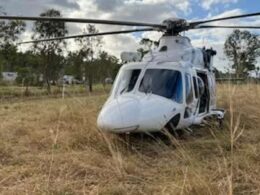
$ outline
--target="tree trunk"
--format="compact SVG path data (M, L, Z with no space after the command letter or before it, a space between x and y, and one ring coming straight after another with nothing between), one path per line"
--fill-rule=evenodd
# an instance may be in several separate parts
M86 88L87 86L87 82L88 80L88 84L89 92L92 92L93 90L93 77L91 69L91 62L87 62L89 63L85 63L85 76Z
M93 90L92 85L93 87L93 77L91 69L91 67L89 67L88 75L89 79L89 92L92 92Z
M239 79L239 67L237 65L236 72L236 79Z
M50 54L47 54L46 58L45 56L45 68L44 66L45 70L44 69L45 74L44 77L45 77L47 88L47 93L50 94L51 94L51 87L50 82L49 78L50 80L49 75L50 77L49 73L49 69L48 71L49 67L49 63L51 62Z
M48 78L46 78L47 89L47 93L50 94L51 94L51 87L50 82Z
M29 84L26 84L25 89L24 95L27 96L31 95L30 94L29 88Z
M92 81L93 83L91 76L89 79L89 91L92 92L93 92L93 91L92 84L93 86Z

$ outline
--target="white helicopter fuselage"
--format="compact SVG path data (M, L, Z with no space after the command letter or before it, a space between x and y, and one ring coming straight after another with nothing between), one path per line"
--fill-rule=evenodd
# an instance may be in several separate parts
M189 38L181 36L162 36L159 47L145 56L141 62L128 63L122 66L115 81L110 95L103 107L98 117L97 124L101 130L117 133L138 132L148 132L159 131L166 127L177 129L181 129L186 128L194 124L200 124L205 117L215 115L220 118L223 118L224 112L220 110L216 110L216 89L215 78L212 63L212 55L205 64L205 56L202 49L194 48L191 44Z

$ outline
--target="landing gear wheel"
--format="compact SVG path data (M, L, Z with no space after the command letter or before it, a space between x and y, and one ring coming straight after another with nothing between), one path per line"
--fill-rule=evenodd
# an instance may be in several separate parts
M183 131L185 130L177 129L175 128L172 123L168 123L165 128L166 128L168 132L176 138L179 139L183 138L185 132Z
M183 134L182 130L177 130L176 127L177 127L180 120L180 116L182 115L179 114L177 114L173 117L172 117L170 121L165 125L165 130L166 128L168 132L176 138L178 138L182 136L183 136Z

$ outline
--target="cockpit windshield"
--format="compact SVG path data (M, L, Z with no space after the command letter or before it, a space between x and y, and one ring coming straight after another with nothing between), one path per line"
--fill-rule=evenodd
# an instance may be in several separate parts
M178 70L158 69L147 69L145 73L140 85L139 90L140 92L156 94L157 95L162 96L166 98L171 99L179 103L183 103L183 84L182 79L181 72L177 71Z
M115 83L115 94L118 95L129 92L131 92L134 88L140 74L141 70L142 69L129 69L127 70L122 70L119 74L117 81Z

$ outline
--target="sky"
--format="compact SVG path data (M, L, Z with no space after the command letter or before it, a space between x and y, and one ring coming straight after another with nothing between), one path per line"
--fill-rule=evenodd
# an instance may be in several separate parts
M48 9L53 8L61 10L63 17L69 17L120 20L144 22L159 23L168 18L176 17L180 18L184 18L190 21L221 17L226 16L236 15L260 11L260 0L0 0L0 5L8 15L31 16L37 16ZM192 44L197 47L207 46L217 50L218 54L215 58L214 66L221 70L227 70L230 64L223 52L223 48L225 40L232 30L228 29L218 29L208 30L194 30L184 33L192 40ZM121 35L113 35L103 37L103 49L109 53L118 57L122 51L136 51L139 46L140 38L149 38L155 40L159 40L161 33L155 32L146 32L144 33L137 33ZM260 17L231 20L227 21L211 23L213 25L256 25L260 26ZM81 34L83 29L87 25L79 24L68 24L69 34L73 35L77 34ZM100 25L96 25L98 31L107 31L129 29L129 27ZM26 32L21 35L21 41L30 40L32 33L32 23L28 23ZM69 41L69 45L68 50L76 50L77 46L73 41ZM260 34L260 30L252 30L253 33ZM26 46L22 46L21 50L25 50Z

